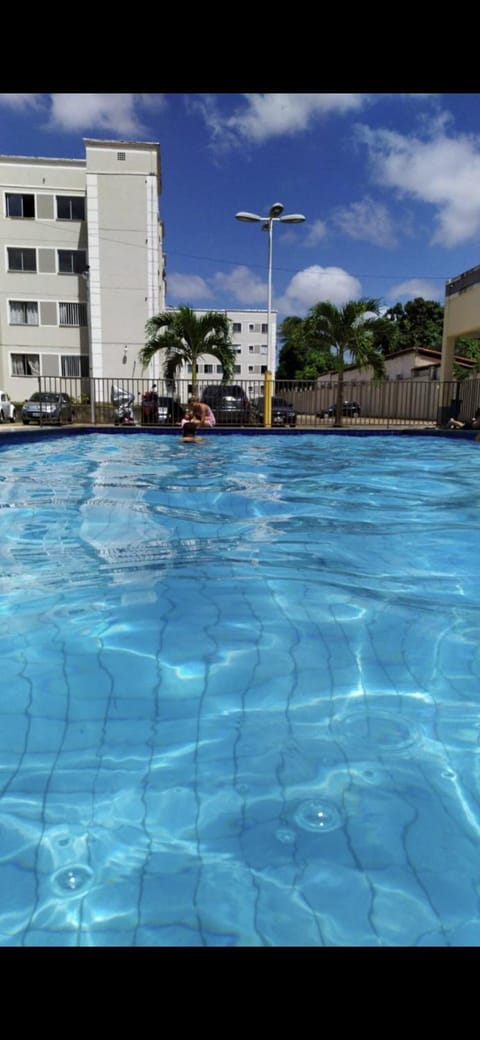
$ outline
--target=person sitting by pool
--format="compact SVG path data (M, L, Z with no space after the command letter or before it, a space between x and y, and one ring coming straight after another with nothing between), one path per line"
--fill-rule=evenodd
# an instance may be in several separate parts
M199 424L194 421L186 421L182 427L181 434L182 442L193 443L198 443L203 439L196 436L197 429Z
M190 403L194 416L201 426L208 427L213 427L216 423L216 418L211 408L205 403L201 402L197 396L193 395L191 396Z
M448 421L447 428L450 429L480 429L480 408L477 408L474 417L470 420L463 422L452 418Z

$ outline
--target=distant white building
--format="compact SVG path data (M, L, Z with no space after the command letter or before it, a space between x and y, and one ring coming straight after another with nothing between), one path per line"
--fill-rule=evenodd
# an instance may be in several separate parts
M0 387L18 402L27 398L36 386L37 376L109 379L133 377L162 378L159 355L147 370L142 370L137 356L145 341L145 324L150 317L166 309L166 287L163 224L158 213L161 188L160 148L158 143L84 139L85 159L73 159L0 156L0 233L2 244L0 259ZM235 380L261 380L267 357L267 311L228 310L237 359ZM207 356L200 361L199 378L215 381L222 377L216 360ZM271 314L273 343L275 340L275 314ZM188 380L190 374L186 368L179 376Z

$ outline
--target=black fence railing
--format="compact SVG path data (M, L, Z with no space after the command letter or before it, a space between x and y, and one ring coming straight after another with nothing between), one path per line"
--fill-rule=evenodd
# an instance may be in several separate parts
M341 425L390 427L416 425L445 425L450 417L469 419L480 405L480 378L447 382L417 379L375 382L345 382ZM117 424L124 421L125 408L130 412L132 422L138 425L177 426L190 402L192 383L186 380L177 380L173 384L159 378L155 385L143 378L75 378L42 376L36 380L35 390L67 394L74 403L74 422L98 426ZM272 426L282 425L306 428L322 428L336 423L337 383L273 380ZM222 396L218 397L219 382L199 378L196 389L198 397L219 402L217 424L224 426L263 426L264 377L257 381L238 380L235 392L225 388L226 395L234 398L225 408ZM246 406L236 407L235 394Z

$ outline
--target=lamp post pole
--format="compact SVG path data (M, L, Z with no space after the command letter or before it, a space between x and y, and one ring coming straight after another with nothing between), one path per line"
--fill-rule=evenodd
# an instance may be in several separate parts
M268 280L267 303L267 368L274 376L275 372L275 344L273 341L271 326L272 296L272 259L273 237L273 221L270 219L264 227L268 232L269 243L268 248Z
M271 332L272 290L272 263L273 241L273 222L287 223L291 224L304 222L306 218L301 214L289 214L282 216L284 205L276 202L270 209L268 216L262 216L253 213L242 211L236 213L236 219L244 222L261 223L264 230L268 232L269 241L268 248L268 286L267 309L267 369L273 376L275 373L275 344Z

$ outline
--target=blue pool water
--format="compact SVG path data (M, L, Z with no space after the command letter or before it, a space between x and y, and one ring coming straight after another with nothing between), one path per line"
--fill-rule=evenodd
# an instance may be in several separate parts
M175 437L137 433L133 436L94 434L3 445L0 454L0 580L0 944L4 946L235 946L308 947L480 946L480 657L479 576L480 444L445 438L327 435L206 437L201 446L181 445Z

